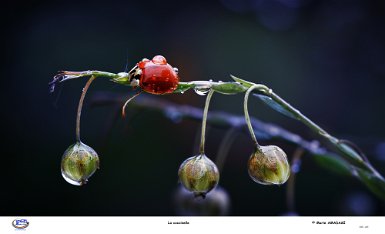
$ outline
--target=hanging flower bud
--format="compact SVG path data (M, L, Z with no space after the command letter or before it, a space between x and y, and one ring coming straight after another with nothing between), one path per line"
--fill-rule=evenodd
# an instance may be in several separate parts
M280 148L276 146L272 145L266 146L261 146L253 153L249 159L248 164L248 171L250 176L255 182L266 185L276 184L277 185L284 184L288 180L290 173L290 166L288 162L287 157L284 151Z
M96 169L99 169L99 158L96 152L90 147L86 145L81 142L77 142L68 148L63 155L61 165L61 172L64 179L70 184L80 186L86 183L89 177L92 176Z
M190 191L194 192L195 195L205 197L205 195L217 185L219 180L219 173L218 169L214 163L205 155L201 153L201 155L194 156L187 159L182 163L179 169L178 173L180 181L185 188Z

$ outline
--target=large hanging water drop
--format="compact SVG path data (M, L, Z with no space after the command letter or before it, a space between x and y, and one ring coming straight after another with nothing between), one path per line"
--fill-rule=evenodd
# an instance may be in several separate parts
M62 158L61 167L61 173L64 179L69 183L73 185L80 186L87 183L88 179L92 176L97 169L99 169L99 158L95 150L85 144L81 142L77 142L69 147L64 153Z

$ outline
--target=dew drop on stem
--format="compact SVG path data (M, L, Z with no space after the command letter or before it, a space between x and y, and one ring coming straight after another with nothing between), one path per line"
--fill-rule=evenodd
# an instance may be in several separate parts
M201 88L203 87L195 87L194 89L195 93L201 96L205 96L210 90L210 88L205 87Z

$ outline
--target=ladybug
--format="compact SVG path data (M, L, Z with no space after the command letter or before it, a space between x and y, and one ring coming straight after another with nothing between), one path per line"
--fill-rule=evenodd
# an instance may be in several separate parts
M168 64L166 58L160 55L156 55L150 60L145 58L140 61L136 65L129 73L129 82L132 87L140 87L142 91L149 93L158 95L165 94L173 93L177 89L179 81L178 73L178 69Z
M177 89L179 81L178 73L178 69L170 65L164 57L160 55L156 55L150 60L145 58L138 62L135 67L130 70L128 74L128 80L131 86L135 88L139 86L142 90L130 98L126 101L122 108L122 116L125 117L125 109L128 103L136 97L143 91L153 94L159 95L173 93Z

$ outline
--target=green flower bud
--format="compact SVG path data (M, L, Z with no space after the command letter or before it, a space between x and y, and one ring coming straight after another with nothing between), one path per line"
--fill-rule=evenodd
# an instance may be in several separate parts
M179 169L178 173L180 181L185 188L190 191L194 192L195 195L205 197L205 195L217 185L219 180L219 173L218 169L214 163L205 155L201 153L201 155L194 156L187 159L182 163Z
M92 176L96 169L99 169L99 158L96 152L90 147L86 145L81 142L77 142L69 147L64 153L62 158L61 165L61 172L64 179L69 183L73 185L81 186L87 182L89 177Z
M251 178L256 182L265 185L269 185L274 184L278 185L283 184L288 180L290 173L290 166L288 162L287 157L285 153L282 149L278 147L273 145L267 146L262 146L253 153L249 159L248 164L248 171Z

